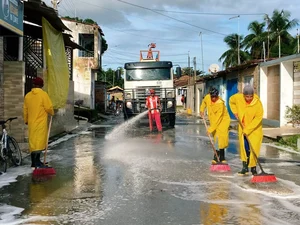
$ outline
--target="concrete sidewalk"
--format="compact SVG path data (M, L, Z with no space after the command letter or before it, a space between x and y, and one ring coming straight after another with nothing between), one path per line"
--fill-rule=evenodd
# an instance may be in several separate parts
M288 136L300 134L300 128L295 128L290 126L287 126L283 127L273 127L263 128L263 132L265 137L276 141L285 136Z

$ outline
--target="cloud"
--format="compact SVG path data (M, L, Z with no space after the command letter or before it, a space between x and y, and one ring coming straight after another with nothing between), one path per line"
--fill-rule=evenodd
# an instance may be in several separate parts
M294 0L262 0L258 1L248 0L239 1L233 0L164 0L154 0L150 1L142 0L123 0L128 3L121 2L117 0L63 0L59 6L59 13L63 15L76 16L83 18L90 18L96 21L101 27L104 32L109 48L103 58L104 64L114 64L115 67L119 66L129 60L138 60L139 52L140 49L147 49L147 45L151 42L157 43L157 49L161 50L161 55L175 55L167 59L182 63L183 66L187 66L187 56L181 56L190 52L191 57L197 56L197 61L201 61L201 47L199 32L202 31L202 40L204 55L204 63L208 69L209 64L216 63L223 52L227 50L227 47L223 41L225 35L238 32L244 36L248 34L247 28L250 22L257 20L263 22L263 15L256 15L259 13L266 13L271 15L274 9L291 11L291 19L298 17L297 7L298 1ZM240 19L228 19L231 17L240 14ZM182 12L202 13L204 14L190 14ZM50 0L44 1L50 6ZM160 10L155 12L148 9ZM215 16L210 14L215 12ZM179 11L183 13L175 13Z

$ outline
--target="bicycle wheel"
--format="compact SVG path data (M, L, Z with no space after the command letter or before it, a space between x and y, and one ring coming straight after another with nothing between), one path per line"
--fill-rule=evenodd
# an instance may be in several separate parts
M21 151L17 142L13 137L9 136L7 138L7 146L9 151L8 154L10 158L12 163L16 166L20 166L22 163L22 156Z
M0 171L5 173L7 170L7 163L8 165L7 160L6 149L3 149L3 154L1 154L0 161L0 166L2 167L0 167L2 171Z

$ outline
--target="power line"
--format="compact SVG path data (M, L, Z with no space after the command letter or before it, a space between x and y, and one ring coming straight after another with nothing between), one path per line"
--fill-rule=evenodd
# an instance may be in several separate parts
M264 15L267 13L233 13L235 14L231 13L218 13L202 12L193 12L177 11L162 10L158 9L151 9L154 11L164 12L173 13L183 14L196 15L208 15L217 16L222 15L226 16L239 15L247 16L260 15Z
M145 35L139 35L129 32L124 31L122 30L114 29L110 27L106 26L101 26L104 27L105 27L112 30L128 34L141 37L145 37L150 39L150 38L152 39L164 41L171 42L185 42L198 43L198 41L186 40L184 40L180 39L182 40L170 39L166 39L154 37L152 37Z
M108 8L95 4L91 3L87 1L81 0L77 0L77 1L85 3L90 5L93 6L104 9L105 10L111 11L113 12L117 12L123 14L124 14L123 12L113 9ZM147 20L147 23L151 23L157 25L157 24L161 24L165 26L175 27L179 29L193 31L193 32L197 32L198 34L198 31L197 30L189 29L184 28L176 26L170 24L158 23L154 23L151 21ZM143 17L134 16L137 18L139 18L145 20Z
M185 24L188 25L198 28L203 30L208 31L212 33L218 34L223 36L227 36L227 34L225 34L218 32L205 28L192 24L189 23L175 18L164 14L154 10L153 9L138 5L121 0L115 0L120 2L122 3L130 5L135 7L144 9L158 14L163 16L174 20Z

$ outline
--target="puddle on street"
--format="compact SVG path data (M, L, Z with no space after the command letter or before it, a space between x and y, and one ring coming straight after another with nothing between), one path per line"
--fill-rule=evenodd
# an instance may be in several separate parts
M250 183L251 176L240 177L236 174L242 166L237 153L236 135L230 134L231 142L227 152L227 160L232 170L226 173L210 172L210 167L212 156L212 150L202 125L177 126L173 129L165 129L163 133L149 133L148 127L133 126L131 130L118 132L118 139L104 137L113 131L113 126L105 125L98 125L64 142L58 142L50 151L49 159L53 160L57 175L49 180L32 181L29 176L22 176L20 180L10 185L1 189L0 217L5 224L145 224L244 224L245 220L249 224L297 224L300 219L300 189L298 184L299 180L295 175L299 167L273 160L290 160L295 156L270 147L262 147L262 159L267 158L262 165L267 172L277 172L280 176L277 183Z

